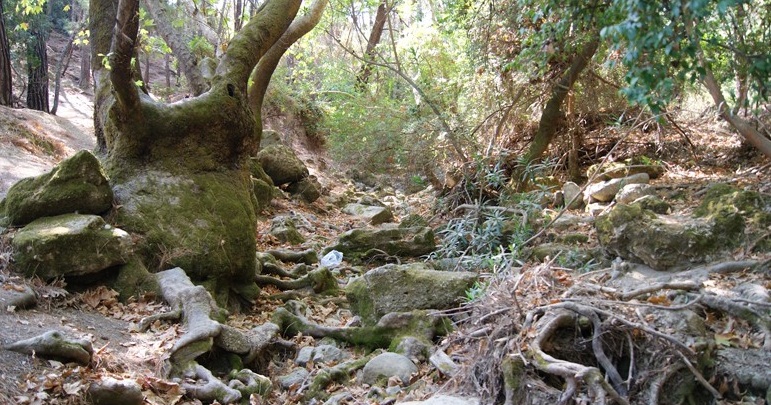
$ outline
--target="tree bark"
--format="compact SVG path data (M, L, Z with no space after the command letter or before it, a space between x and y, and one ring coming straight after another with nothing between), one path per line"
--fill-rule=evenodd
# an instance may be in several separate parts
M383 0L379 5L376 14L375 21L368 40L365 53L365 58L368 60L373 60L375 56L375 48L380 42L390 8L387 7L385 0ZM363 90L368 82L372 69L372 65L365 62L362 66L356 78L356 89Z
M88 90L91 86L91 60L90 56L91 50L90 45L84 44L80 45L81 56L80 73L79 84L79 88L83 90Z
M246 90L250 72L287 29L297 13L301 0L270 0L259 14L247 23L231 42L217 69L209 91L173 104L158 103L141 93L133 80L131 59L134 54L138 25L138 0L120 0L120 10L114 9L114 0L92 0L91 17L94 53L109 54L109 69L100 63L95 71L98 86L95 96L95 122L99 123L105 155L104 166L110 176L118 206L113 217L117 224L137 237L136 254L150 270L162 270L174 265L183 268L193 281L204 285L222 305L237 306L240 301L254 299L259 290L254 281L256 221L253 190L249 172L249 157L260 141L254 137L256 115L248 107ZM106 39L114 31L108 21L116 22L114 36L105 50ZM113 9L112 17L103 13Z
M70 61L70 59L73 49L73 45L75 38L75 33L70 38L66 47L60 58L56 69L53 104L50 113L55 116L58 109L58 102L61 84L61 78L65 73Z
M540 158L552 141L560 125L561 111L563 102L569 93L580 74L588 64L591 59L598 49L599 43L599 39L596 35L583 45L583 48L576 56L568 70L554 87L551 96L543 110L536 134L527 152L524 157L523 162L528 164Z
M28 80L27 103L28 108L45 112L49 112L48 89L48 65L45 35L41 32L32 30L30 39L27 46Z
M4 9L3 0L0 0L0 105L7 106L11 106L13 102L11 64L9 43L6 32L5 25Z

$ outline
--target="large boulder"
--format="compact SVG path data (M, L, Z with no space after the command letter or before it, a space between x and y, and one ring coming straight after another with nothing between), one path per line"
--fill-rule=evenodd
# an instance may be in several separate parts
M0 205L0 217L6 217L5 222L14 225L24 225L38 218L77 212L83 214L100 214L109 210L113 202L113 194L105 174L97 158L88 151L80 151L70 158L63 161L48 173L35 177L23 179L10 188L5 200Z
M303 162L298 158L293 150L285 145L277 144L273 144L265 148L258 153L256 158L265 172L273 181L276 186L280 186L285 184L298 182L305 178L309 175L309 171Z
M685 216L659 215L643 208L638 204L627 205L619 204L608 212L599 216L595 221L595 225L600 243L608 253L633 261L641 262L657 270L670 270L696 263L708 261L726 247L717 242L725 235L720 235L716 232L715 221L702 218L693 218ZM733 232L733 238L738 235Z
M345 289L352 311L361 316L362 320L365 324L373 324L384 315L394 312L404 312L419 309L445 309L460 304L463 300L466 292L477 280L477 274L470 272L451 272L434 270L424 263L413 263L401 265L390 264L369 271L363 276L352 281Z
M369 229L362 228L350 230L339 236L337 242L332 246L326 249L324 253L334 250L342 252L348 262L354 263L363 260L386 255L401 257L418 257L426 255L434 251L436 247L434 231L428 227L406 227L386 226L381 228Z
M394 218L392 212L388 207L367 205L356 203L352 203L345 206L341 211L356 218L367 222L372 225L378 225L383 223L392 222Z
M127 263L131 248L131 239L126 231L107 225L101 217L93 215L67 214L59 216L37 219L17 232L12 239L13 255L16 268L28 276L37 276L47 280L59 277L87 275L97 273L105 269Z
M694 216L714 221L716 233L720 238L720 243L730 247L736 247L745 239L749 242L757 241L754 248L758 251L771 251L771 239L763 237L771 226L771 201L756 192L738 189L726 184L715 184L708 189L700 205L694 211ZM744 238L736 238L740 234Z

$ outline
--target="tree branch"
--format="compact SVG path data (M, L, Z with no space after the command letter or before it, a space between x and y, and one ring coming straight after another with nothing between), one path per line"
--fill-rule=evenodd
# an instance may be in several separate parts
M302 0L273 0L264 4L256 16L247 23L242 29L231 41L225 54L218 65L213 82L224 80L230 85L236 86L242 94L247 94L247 85L251 72L260 60L281 37L295 17Z
M118 104L124 113L135 110L139 104L139 92L133 81L132 59L134 55L134 48L137 41L139 22L138 12L139 8L138 0L120 0L116 20L110 51L110 77Z

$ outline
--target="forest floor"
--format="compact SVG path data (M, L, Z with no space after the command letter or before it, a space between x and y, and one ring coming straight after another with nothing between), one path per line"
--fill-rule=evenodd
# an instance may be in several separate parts
M169 309L151 297L121 304L113 291L99 287L77 292L67 292L63 283L46 284L36 280L28 280L9 272L5 266L10 260L10 251L0 251L0 280L3 289L18 289L30 284L40 298L37 307L27 310L1 309L0 315L0 345L37 335L54 328L75 336L89 338L94 344L94 362L88 367L71 365L0 349L0 403L79 403L89 383L108 376L135 380L140 383L148 404L197 403L183 399L178 385L160 378L163 358L182 332L178 324L158 322L144 333L132 332L132 326L144 317ZM66 79L58 117L24 110L0 109L0 199L16 180L46 172L59 161L77 151L94 147L91 98ZM771 194L771 169L767 160L746 152L736 139L719 126L707 127L704 123L687 128L697 150L692 154L684 146L680 135L673 132L654 142L638 141L642 149L653 145L658 158L667 162L667 173L657 183L700 190L710 183L723 182ZM329 245L339 234L357 224L341 213L334 203L335 197L351 189L352 185L323 153L309 148L298 141L293 145L325 187L327 196L310 205L287 199L277 199L259 223L258 252L284 246L267 235L271 216L291 213L298 214L309 220L314 231L307 234L310 247ZM438 391L453 392L459 380L449 380L424 363L415 379L423 382L399 399L422 399ZM307 298L309 319L321 324L333 326L343 325L350 320L350 312L334 304L322 304ZM432 217L435 204L434 193L424 192L408 196L397 193L396 216L416 213ZM265 323L281 301L262 299L255 306L252 312L232 315L228 324L248 327ZM440 344L448 350L454 350L458 358L475 356L473 348L456 347L467 338L462 334L473 331L462 329ZM341 403L374 404L365 387L348 388L353 397ZM299 403L291 392L275 390L267 401L272 404ZM272 377L286 374L293 366L291 361L277 361L267 370L260 371ZM724 319L715 321L715 330L728 331L741 329ZM558 299L559 289L544 291L541 300ZM676 210L690 211L698 199L687 199ZM301 336L292 339L300 346L312 344L313 338ZM564 269L553 269L568 279L577 276ZM756 336L742 340L742 345L757 345ZM329 387L330 392L342 390L342 386L334 384ZM277 292L266 287L264 297ZM434 215L435 225L446 219ZM771 282L767 274L764 282L771 287ZM495 297L494 285L488 293ZM473 305L491 305L480 302Z

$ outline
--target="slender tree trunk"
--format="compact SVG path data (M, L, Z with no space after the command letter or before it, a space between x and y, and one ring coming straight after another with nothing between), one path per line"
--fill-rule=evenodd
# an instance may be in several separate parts
M72 54L75 35L72 35L70 38L66 47L58 62L56 70L55 79L54 95L53 100L53 104L50 113L55 116L58 109L58 102L61 84L61 78L65 73L70 61L71 54Z
M526 165L540 158L547 149L554 137L560 125L562 104L580 74L587 65L597 50L599 43L599 39L595 37L584 44L583 48L576 56L568 70L554 87L551 96L543 110L536 134L523 160Z
M48 87L48 64L45 35L41 32L37 31L32 31L30 41L27 46L28 80L27 103L28 108L45 112L49 112Z
M387 14L391 11L384 0L378 6L373 26L367 44L365 54L365 59L372 60L376 57L375 50L381 39L387 18ZM371 74L372 68L372 64L364 62L356 78L356 88L360 90L364 90Z
M167 88L171 88L171 71L170 67L171 55L167 53L164 56L165 75L166 85Z
M4 9L3 0L0 0L0 105L7 106L13 105L11 64L9 43L6 32L5 25Z
M150 70L151 56L149 52L145 54L145 71L143 77L144 86L149 90L150 86Z
M240 31L243 22L242 17L244 6L243 0L236 0L234 11L234 32Z
M91 88L91 61L90 54L91 50L90 45L86 44L81 44L80 47L81 56L80 69L79 88L83 90L87 90Z

